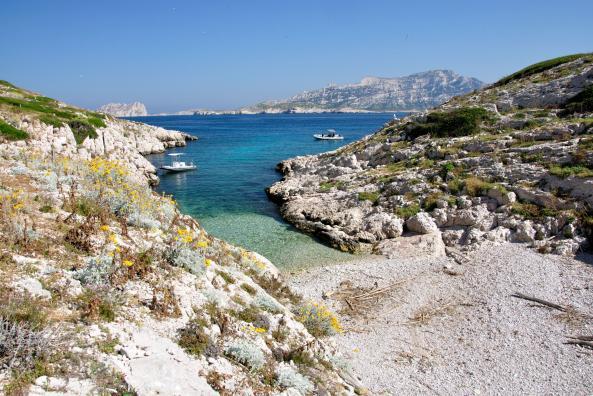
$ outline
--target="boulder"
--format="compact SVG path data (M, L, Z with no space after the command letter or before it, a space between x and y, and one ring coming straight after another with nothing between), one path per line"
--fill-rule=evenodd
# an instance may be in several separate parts
M427 212L420 212L413 216L408 219L405 224L408 229L413 232L421 234L427 234L432 233L438 231L437 225Z
M516 194L513 192L504 191L498 188L491 188L488 192L488 197L495 199L498 205L506 205L514 203L516 200Z
M440 232L435 232L428 234L406 236L402 236L398 238L384 240L378 243L376 247L377 252L391 258L403 259L418 258L431 258L442 257L446 255L444 243Z

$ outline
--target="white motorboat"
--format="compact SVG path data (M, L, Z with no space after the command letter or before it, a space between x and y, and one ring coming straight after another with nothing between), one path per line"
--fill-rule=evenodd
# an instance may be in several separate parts
M183 155L183 153L170 153L169 156L173 157L170 165L163 165L159 168L161 169L173 172L181 172L185 171L194 170L197 168L192 162L188 163L181 161L176 158Z
M337 134L335 130L331 129L328 129L326 133L318 134L314 134L313 137L318 140L342 140L345 138L341 135Z

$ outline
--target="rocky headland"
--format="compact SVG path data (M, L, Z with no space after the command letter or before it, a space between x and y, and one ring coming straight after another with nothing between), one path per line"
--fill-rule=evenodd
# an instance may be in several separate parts
M413 246L435 256L444 255L446 248L474 249L483 241L528 243L540 252L572 255L591 242L593 222L593 109L591 105L593 77L593 56L585 54L551 60L534 65L481 90L457 97L432 110L390 122L377 132L332 152L282 161L277 167L285 178L268 189L269 196L279 204L282 216L301 230L316 235L333 246L350 252L373 252L395 257Z
M109 114L116 117L128 117L147 116L148 114L147 110L144 104L140 102L134 102L129 104L119 103L109 103L98 108L97 111L102 113Z
M123 395L308 394L352 394L365 391L327 338L342 331L339 321L323 304L304 299L287 286L276 268L266 258L209 236L194 219L180 213L172 198L156 194L149 186L157 181L154 168L142 155L184 145L190 136L74 107L0 81L0 390L7 395L56 395L119 394Z

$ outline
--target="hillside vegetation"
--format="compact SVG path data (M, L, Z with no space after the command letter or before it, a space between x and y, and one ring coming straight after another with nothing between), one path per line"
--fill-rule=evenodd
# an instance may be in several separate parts
M148 185L156 180L154 168L141 154L164 151L168 147L184 145L189 136L76 108L2 82L0 89L0 321L0 393L8 395L35 394L158 394L203 395L248 393L257 394L301 393L350 394L363 391L340 356L322 338L343 331L335 316L323 304L303 299L286 286L277 269L264 257L209 236L194 219L180 213L171 197L157 195Z

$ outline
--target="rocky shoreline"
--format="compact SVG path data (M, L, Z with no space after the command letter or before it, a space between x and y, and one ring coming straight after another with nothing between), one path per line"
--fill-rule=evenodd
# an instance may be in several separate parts
M579 97L589 95L593 81L592 55L583 55L551 67L453 99L434 110L390 122L376 133L329 153L288 159L277 165L284 178L267 189L268 196L279 204L282 216L301 230L315 235L335 247L349 252L373 252L395 257L400 254L402 245L414 245L438 257L448 247L460 249L475 249L484 241L528 243L542 252L572 255L586 246L591 235L593 196L593 110L582 111L574 106Z

